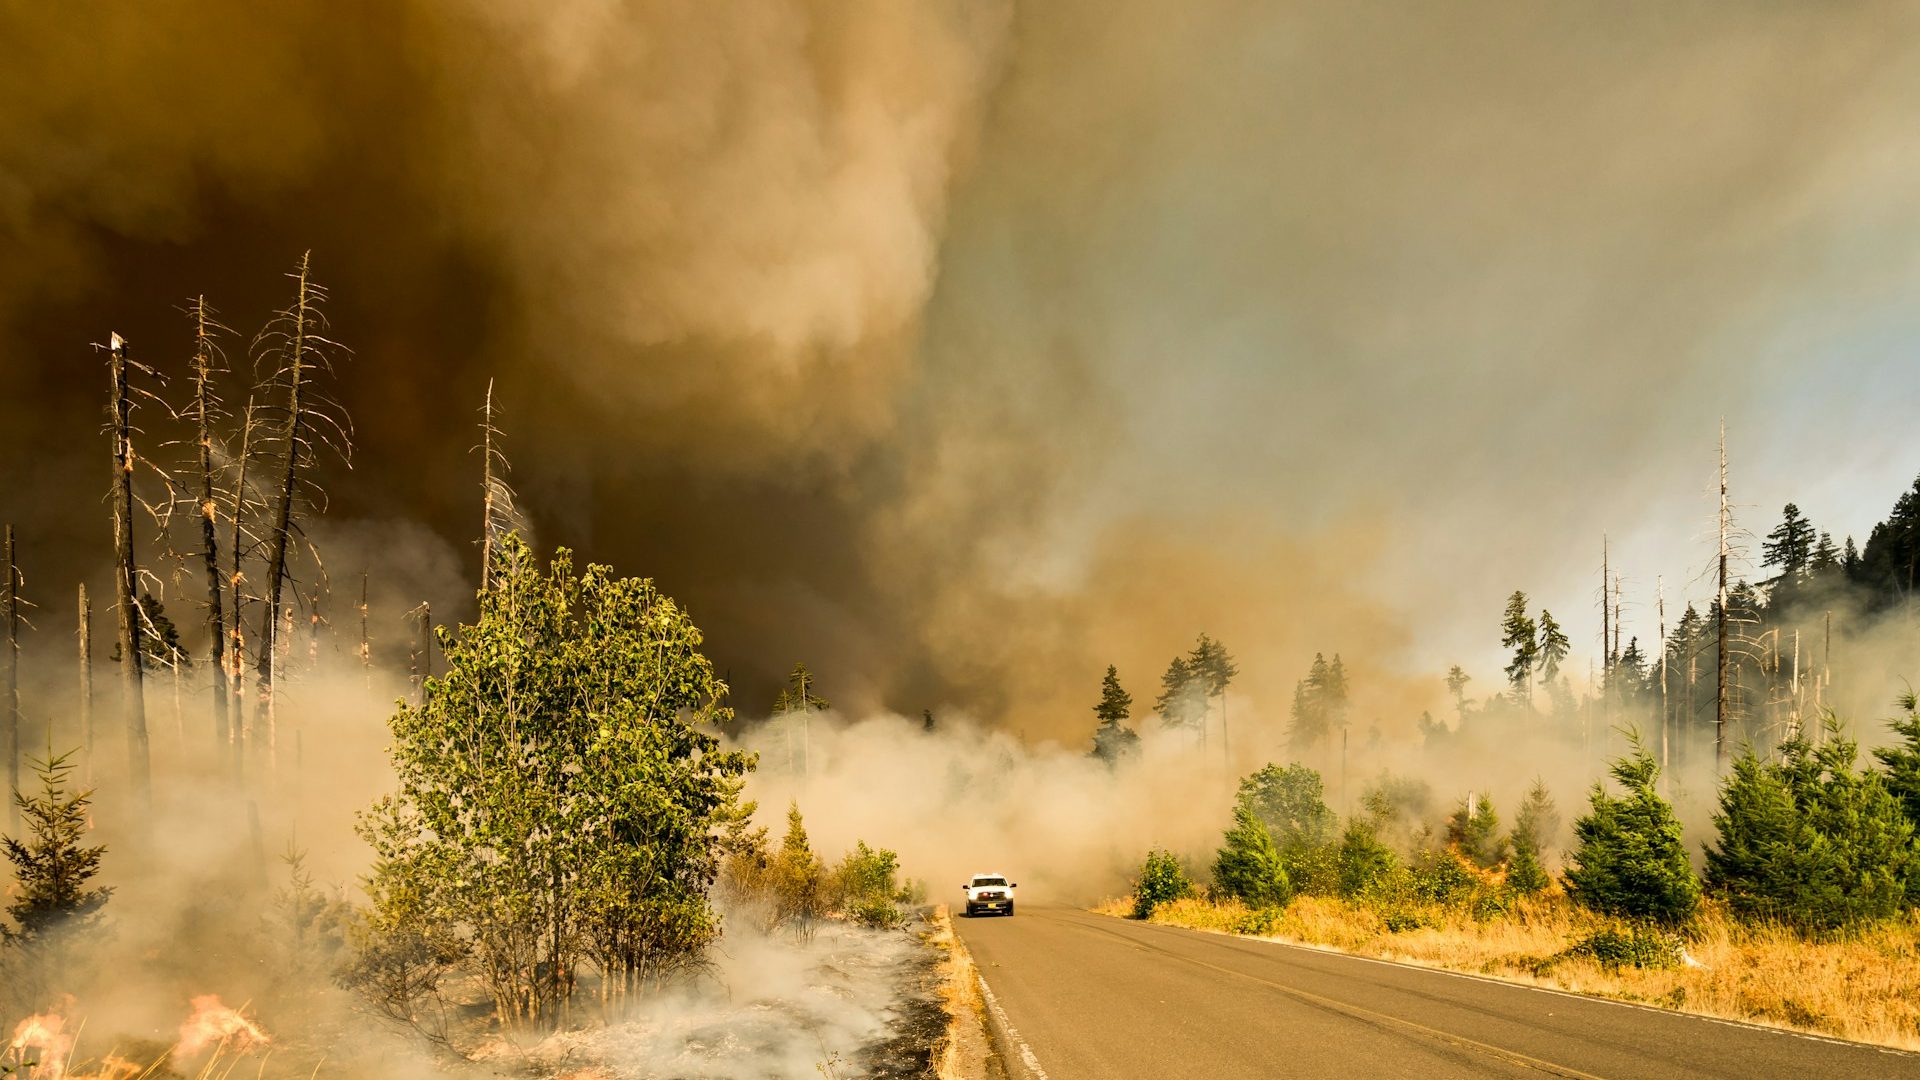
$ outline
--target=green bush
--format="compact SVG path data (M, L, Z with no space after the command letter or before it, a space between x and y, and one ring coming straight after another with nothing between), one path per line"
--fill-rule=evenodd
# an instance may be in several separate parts
M1483 868L1493 868L1507 858L1507 841L1500 831L1499 819L1488 797L1481 795L1474 798L1471 806L1464 799L1449 818L1447 839L1465 856Z
M1402 906L1390 906L1380 910L1379 915L1386 930L1391 933L1402 933L1420 929L1428 925L1427 921L1417 910Z
M1479 922L1486 922L1511 916L1517 894L1511 887L1483 884L1474 891L1467 905L1472 918Z
M1243 801L1235 810L1235 825L1226 835L1214 867L1214 880L1222 891L1255 908L1282 905L1292 898L1293 887L1279 853L1266 826Z
M1550 878L1530 842L1524 839L1516 838L1514 853L1509 865L1507 882L1517 893L1532 894L1545 890L1550 883Z
M1443 906L1457 906L1469 901L1480 882L1450 851L1423 852L1414 862L1409 884L1413 896L1421 902Z
M1662 969L1676 967L1681 961L1682 944L1677 937L1649 926L1636 926L1626 930L1604 929L1580 939L1561 955L1588 957L1610 969L1625 967Z
M1398 863L1392 851L1379 840L1373 827L1367 822L1356 820L1349 824L1337 852L1338 890L1342 897L1352 898L1375 891L1393 875Z
M1193 895L1192 885L1178 859L1169 851L1155 849L1148 854L1134 889L1134 918L1143 920L1151 917L1153 911L1159 904Z
M886 929L898 926L905 921L905 914L898 905L906 895L897 882L898 863L896 853L885 849L871 849L862 841L857 841L855 850L846 855L834 872L833 889L838 898L841 911L849 919L863 926Z
M1323 846L1333 840L1337 826L1337 817L1324 801L1322 779L1317 771L1297 762L1284 767L1270 764L1241 780L1236 802L1251 809L1267 828L1276 845L1286 852Z
M1599 913L1676 925L1690 920L1698 905L1700 890L1683 844L1681 827L1670 806L1654 789L1660 768L1636 736L1630 754L1612 763L1611 774L1626 791L1620 798L1609 794L1601 783L1595 785L1590 795L1591 811L1575 823L1576 846L1565 874L1569 893L1575 901Z
M1240 934L1258 936L1270 934L1283 916L1284 910L1278 907L1261 907L1250 911L1235 924L1234 931Z
M1880 774L1855 770L1857 747L1830 721L1828 741L1818 748L1801 739L1784 744L1776 761L1761 761L1750 750L1741 756L1721 789L1717 844L1707 852L1707 886L1725 898L1735 915L1749 922L1780 922L1812 936L1836 933L1895 916L1905 907L1906 882L1914 865L1913 830Z

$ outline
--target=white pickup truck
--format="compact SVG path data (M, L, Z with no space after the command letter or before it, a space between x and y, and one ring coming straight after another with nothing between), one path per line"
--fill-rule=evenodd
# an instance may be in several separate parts
M984 913L1000 912L1012 917L1015 909L1014 892L1017 884L1009 882L1003 874L975 874L964 887L966 899L966 913L969 917Z

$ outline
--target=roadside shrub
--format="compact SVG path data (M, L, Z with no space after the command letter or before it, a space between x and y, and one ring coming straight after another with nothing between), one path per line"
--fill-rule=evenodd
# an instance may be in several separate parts
M1337 852L1338 874L1338 891L1342 897L1353 898L1373 891L1393 875L1398 863L1392 851L1379 840L1373 826L1356 819L1349 824Z
M1721 790L1717 844L1707 851L1707 886L1725 897L1733 914L1747 922L1779 922L1811 936L1837 933L1896 916L1905 905L1906 882L1914 862L1913 830L1880 774L1855 770L1857 744L1843 737L1836 722L1829 721L1829 739L1818 748L1801 739L1784 744L1776 761L1761 761L1749 750L1739 758Z
M1568 948L1562 955L1591 958L1609 970L1624 967L1647 969L1664 969L1676 967L1681 963L1682 944L1676 936L1645 925L1624 929L1607 928L1588 935Z
M795 803L790 805L788 830L778 851L774 853L769 870L769 877L774 897L774 925L790 927L803 941L811 938L817 921L826 912L826 867L812 851L800 811Z
M1448 839L1463 855L1483 868L1492 868L1505 861L1507 854L1507 841L1500 831L1499 819L1488 796L1480 795L1461 802L1450 817L1448 824Z
M1449 851L1424 852L1415 859L1409 883L1411 892L1420 902L1451 907L1463 904L1472 896L1479 883L1477 878L1463 865L1458 857Z
M1514 852L1508 868L1507 882L1517 893L1532 894L1545 890L1550 883L1550 878L1532 846L1525 839L1516 838Z
M901 925L906 919L899 905L906 895L897 882L898 863L896 853L890 850L869 848L863 841L857 841L855 849L847 854L834 872L832 885L841 913L855 923L872 928L889 929Z
M1134 919L1149 919L1158 904L1192 895L1193 887L1178 859L1169 851L1155 849L1148 854L1134 889Z
M1234 932L1245 935L1262 936L1272 933L1284 915L1284 909L1277 907L1261 907L1249 911L1234 925Z
M1226 835L1214 865L1214 880L1221 890L1255 908L1283 905L1293 896L1293 887L1279 853L1266 826L1243 801L1235 810L1235 825Z
M1698 906L1700 890L1684 847L1681 827L1670 806L1654 789L1660 768L1651 754L1635 736L1630 753L1612 763L1611 774L1625 792L1616 798L1597 782L1590 795L1591 811L1575 823L1576 844L1565 876L1569 894L1580 904L1598 913L1675 925L1689 921Z
M1389 933L1403 933L1420 929L1428 925L1428 921L1416 910L1408 907L1395 905L1386 907L1378 912L1384 927Z
M1487 922L1507 917L1512 914L1517 894L1512 888L1502 885L1482 884L1473 893L1467 906L1471 917L1477 922Z

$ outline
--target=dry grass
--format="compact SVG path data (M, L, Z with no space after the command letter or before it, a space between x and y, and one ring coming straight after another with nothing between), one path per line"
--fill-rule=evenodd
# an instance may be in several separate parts
M953 931L950 912L946 905L938 905L928 920L935 927L926 940L942 951L940 999L947 1018L946 1030L934 1051L934 1071L939 1080L973 1080L986 1074L986 1058L989 1053L985 1032L985 1006L980 994L976 969L970 955Z
M1475 973L1576 992L1920 1051L1920 912L1843 942L1809 942L1784 929L1747 927L1735 923L1717 905L1707 904L1685 943L1686 963L1667 969L1612 968L1566 951L1583 937L1618 925L1583 911L1558 894L1522 901L1509 917L1479 922L1457 909L1423 908L1417 913L1427 925L1395 934L1378 912L1361 903L1326 897L1300 897L1265 923L1237 901L1181 900L1160 906L1153 922L1223 933L1260 932L1256 936L1409 963ZM1123 918L1133 910L1130 897L1097 906L1096 912Z

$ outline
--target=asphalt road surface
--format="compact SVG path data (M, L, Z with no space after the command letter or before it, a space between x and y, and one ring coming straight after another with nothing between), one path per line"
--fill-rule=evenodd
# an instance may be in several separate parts
M1038 1080L1091 1078L1406 1077L1421 1080L1486 1076L1820 1078L1920 1077L1920 1055L1554 992L1491 980L1266 942L1136 923L1072 909L1020 903L1017 916L953 920L981 972L996 1042L1011 1074Z

